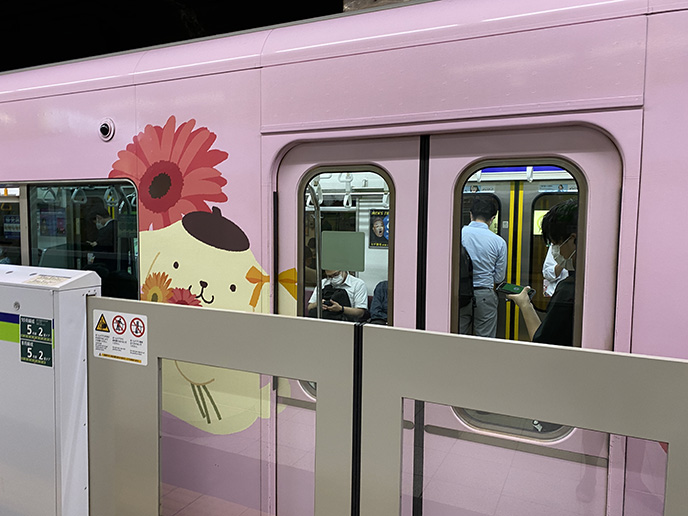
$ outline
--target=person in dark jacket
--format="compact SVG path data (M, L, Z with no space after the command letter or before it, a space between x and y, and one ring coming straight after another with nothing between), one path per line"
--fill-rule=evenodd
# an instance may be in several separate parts
M575 265L576 261L578 206L577 200L572 199L556 205L550 209L543 219L542 226L542 233L546 243L551 247L553 257L558 264L568 271L569 276L558 284L547 308L544 318L540 319L527 293L530 287L526 287L521 293L506 296L518 305L523 316L530 338L534 342L566 346L573 346L574 326L575 282Z

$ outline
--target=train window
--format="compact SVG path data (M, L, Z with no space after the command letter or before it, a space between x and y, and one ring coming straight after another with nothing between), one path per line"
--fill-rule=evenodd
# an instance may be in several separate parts
M19 197L19 189L4 187L0 189L0 264L12 264L17 265L21 264L21 221Z
M102 279L102 291L104 296L138 299L138 244L136 194L134 186L127 182L111 182L113 183L92 184L29 186L28 197L30 228L30 265L46 267L95 270Z
M383 171L373 167L347 169L323 167L311 172L303 184L303 226L299 274L300 294L303 301L300 305L301 313L308 316L351 321L367 320L382 324L391 324L391 294L388 290L392 245L392 201L391 182ZM322 302L318 307L318 296Z
M454 239L457 258L453 267L454 288L453 331L482 336L564 345L580 345L575 307L583 295L575 281L575 264L582 234L584 228L578 226L579 171L566 163L539 163L490 164L474 167L466 172L467 179L457 187L455 201L460 220L455 226ZM539 439L554 439L567 433L569 429L558 425L465 409L455 408L457 416L472 427ZM495 287L502 281L534 290L529 299L518 300L521 308ZM461 264L461 247L472 259L473 299L465 287L471 276ZM555 207L545 223L548 242L543 233L543 217ZM554 303L554 309L548 312L549 303Z

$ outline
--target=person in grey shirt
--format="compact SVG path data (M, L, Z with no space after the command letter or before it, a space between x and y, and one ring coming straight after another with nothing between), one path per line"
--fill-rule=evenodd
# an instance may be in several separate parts
M505 277L507 249L506 242L500 237L491 231L489 227L497 213L497 206L495 201L491 196L481 195L475 195L470 211L471 223L463 227L461 237L462 244L470 256L473 263L474 302L460 309L459 333L468 334L472 323L474 336L496 337L498 297L494 289L495 285L503 281Z

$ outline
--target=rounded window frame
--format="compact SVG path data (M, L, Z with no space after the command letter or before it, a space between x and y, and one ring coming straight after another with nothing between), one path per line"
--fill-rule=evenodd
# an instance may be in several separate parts
M316 165L307 170L301 177L298 183L297 194L299 201L299 206L297 224L297 235L298 239L297 246L297 317L304 317L304 301L306 297L305 287L304 250L306 243L303 229L305 225L305 202L308 185L312 179L321 174L334 173L350 173L365 172L377 174L385 181L389 194L389 218L392 229L389 235L387 266L388 294L388 325L393 326L394 290L394 256L396 228L396 189L391 175L388 171L376 164L359 164L329 165Z

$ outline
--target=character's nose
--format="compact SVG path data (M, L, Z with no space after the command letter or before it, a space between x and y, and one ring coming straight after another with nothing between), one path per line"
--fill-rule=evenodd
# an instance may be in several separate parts
M199 282L201 287L205 289L208 285L205 281L202 280Z

